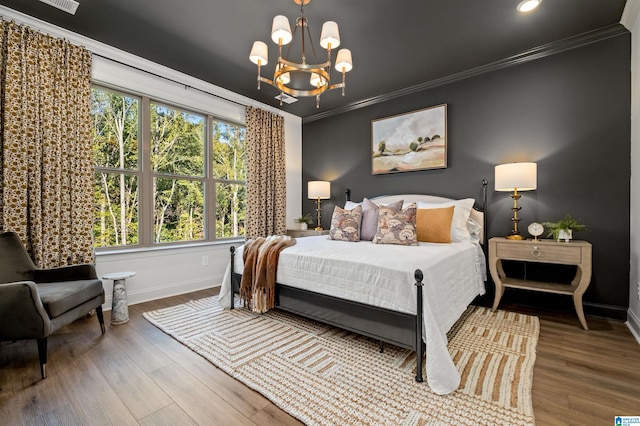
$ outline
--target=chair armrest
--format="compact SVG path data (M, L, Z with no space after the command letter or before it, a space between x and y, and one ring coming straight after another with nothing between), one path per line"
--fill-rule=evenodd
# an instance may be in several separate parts
M31 281L21 281L12 283L0 284L0 340L17 340L39 338L47 337L51 332L52 326L47 313L41 301L37 287L35 283Z
M90 264L81 264L49 269L36 269L34 272L34 281L37 283L57 282L66 281L82 280L91 279L97 279L97 277L94 265Z

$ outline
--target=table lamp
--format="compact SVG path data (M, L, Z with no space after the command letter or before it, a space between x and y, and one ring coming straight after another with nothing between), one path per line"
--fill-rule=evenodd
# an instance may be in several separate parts
M513 191L510 197L514 200L512 208L513 214L512 220L513 224L513 231L505 238L515 240L521 240L525 238L518 232L518 212L520 208L517 203L518 199L521 197L518 191L536 190L537 186L537 164L532 162L523 162L521 163L511 163L495 166L495 191Z
M321 199L330 199L330 182L326 181L308 181L308 199L317 199L317 226L314 230L323 230L321 223Z

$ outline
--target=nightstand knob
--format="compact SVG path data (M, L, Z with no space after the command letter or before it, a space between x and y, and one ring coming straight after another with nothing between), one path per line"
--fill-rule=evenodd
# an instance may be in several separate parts
M537 246L534 246L531 252L531 255L536 258L541 256L541 252Z

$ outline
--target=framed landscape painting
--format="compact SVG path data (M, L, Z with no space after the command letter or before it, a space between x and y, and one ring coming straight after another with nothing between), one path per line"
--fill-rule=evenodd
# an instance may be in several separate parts
M443 104L399 115L378 119L372 121L372 174L379 174L396 173L400 172L447 168L447 135L446 104Z

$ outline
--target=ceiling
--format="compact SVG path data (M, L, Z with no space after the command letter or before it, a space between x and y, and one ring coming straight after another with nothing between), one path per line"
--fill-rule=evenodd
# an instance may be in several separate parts
M322 94L319 110L313 98L300 98L298 102L280 108L297 116L309 117L438 79L507 58L536 47L619 23L626 0L546 0L534 11L524 15L516 11L517 0L314 0L303 9L309 23L319 62L327 58L318 43L322 22L335 20L340 26L341 46L352 50L354 67L347 75L346 96L341 96L339 89ZM263 84L259 92L256 86L256 66L247 59L254 40L262 40L269 45L269 63L263 70L263 76L271 77L278 49L270 40L271 23L274 15L285 14L293 24L301 9L291 0L80 0L75 17L36 0L0 0L0 4L262 102L279 108L276 88ZM333 70L332 76L335 81L340 76Z

